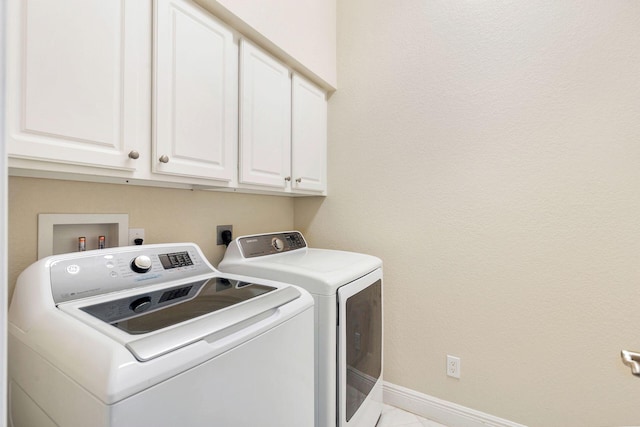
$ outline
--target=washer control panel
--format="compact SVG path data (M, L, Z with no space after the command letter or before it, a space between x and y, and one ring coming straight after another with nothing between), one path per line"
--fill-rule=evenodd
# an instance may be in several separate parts
M55 302L59 303L121 290L184 279L215 272L213 268L206 260L196 244L164 245L148 245L106 249L54 256L49 264L52 293ZM145 301L138 301L134 305L137 310L144 310Z
M276 254L304 248L307 247L306 241L300 232L290 232L276 233L242 237L237 240L239 246L244 257L249 258Z

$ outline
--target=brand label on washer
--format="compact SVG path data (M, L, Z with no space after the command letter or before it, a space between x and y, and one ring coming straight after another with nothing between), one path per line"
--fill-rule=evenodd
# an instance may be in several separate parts
M79 273L80 272L80 268L77 264L68 265L66 269L67 273L74 275Z

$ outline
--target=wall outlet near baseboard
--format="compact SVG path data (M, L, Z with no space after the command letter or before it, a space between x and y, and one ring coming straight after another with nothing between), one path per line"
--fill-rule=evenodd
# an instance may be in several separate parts
M447 355L447 361L446 372L448 376L455 378L460 378L460 370L461 360L460 358L455 356Z

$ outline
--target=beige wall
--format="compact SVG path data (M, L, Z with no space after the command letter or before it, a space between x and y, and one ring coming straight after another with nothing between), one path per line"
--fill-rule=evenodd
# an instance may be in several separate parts
M385 372L387 381L530 426L589 426L638 425L640 421L640 383L620 361L620 349L640 350L640 1L476 1L352 0L338 2L338 70L340 89L329 102L329 198L295 200L295 226L305 232L312 245L373 253L385 261ZM461 356L462 377L457 380L445 376L446 354Z
M590 426L639 424L640 410L636 398L640 383L619 360L620 349L640 350L640 261L640 3L634 0L509 2L382 0L338 1L338 43L340 90L330 99L329 197L305 199L203 192L16 178L9 181L9 284L11 290L18 272L36 259L37 213L128 212L131 227L145 227L147 242L196 241L215 265L224 251L215 245L215 225L233 223L235 235L299 227L314 246L355 250L380 256L385 261L385 373L387 381L531 426ZM462 376L459 381L444 376L446 353L462 357Z
M18 274L37 259L37 214L42 213L129 213L129 227L145 229L145 243L186 242L195 242L201 247L206 257L216 266L224 254L224 246L216 246L216 225L233 224L234 236L256 233L291 229L293 224L293 202L290 198L282 197L154 188L12 177L9 180L9 288L11 295Z
M212 11L225 20L229 20L243 32L252 37L256 37L255 42L266 43L269 47L285 54L284 60L291 59L295 61L292 65L299 64L307 73L309 78L316 77L321 80L327 89L335 89L337 85L336 64L336 0L272 0L266 1L244 0L194 0L199 4Z

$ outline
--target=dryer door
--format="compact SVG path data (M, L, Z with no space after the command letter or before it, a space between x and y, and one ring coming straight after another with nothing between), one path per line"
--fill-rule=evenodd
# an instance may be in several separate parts
M382 270L378 269L357 280L339 288L338 293L338 412L339 426L348 426L375 425L382 408L382 344L383 340L382 295Z

